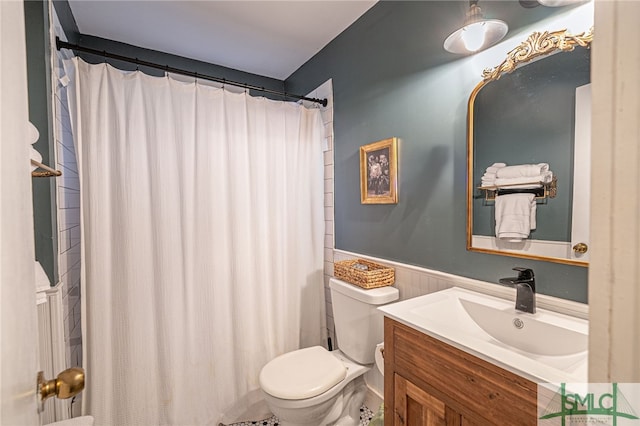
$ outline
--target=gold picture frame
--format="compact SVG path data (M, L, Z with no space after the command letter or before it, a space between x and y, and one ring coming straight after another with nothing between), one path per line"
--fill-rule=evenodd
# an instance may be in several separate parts
M361 204L397 204L398 200L397 191L397 138L393 137L362 146L360 148L360 177L361 199Z

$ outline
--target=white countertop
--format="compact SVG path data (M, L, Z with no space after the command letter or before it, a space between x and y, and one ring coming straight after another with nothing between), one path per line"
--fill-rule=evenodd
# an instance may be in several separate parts
M537 383L587 383L588 363L588 321L578 318L542 309L533 314L516 311L514 302L456 287L388 305L378 308L384 315L441 341ZM463 303L470 305L478 304L486 306L488 314L483 318L501 322L502 331L507 340L494 338L498 333L489 333L474 321ZM567 335L561 333L567 333L584 343L571 353L571 347L565 349L566 355L551 355L555 350L554 346L561 346ZM505 343L512 336L521 340L522 346L533 350L523 350ZM521 334L511 321L523 327L529 334Z

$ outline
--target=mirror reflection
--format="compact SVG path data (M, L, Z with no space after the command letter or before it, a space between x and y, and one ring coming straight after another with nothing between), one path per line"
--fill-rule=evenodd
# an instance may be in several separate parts
M574 182L577 190L582 181L589 179L589 164L578 156L576 161L576 151L589 150L589 140L585 141L580 129L590 126L590 114L585 114L580 107L590 80L590 49L578 46L569 52L554 50L555 54L545 55L495 79L488 79L480 83L473 92L469 101L468 168L468 207L467 246L469 250L585 265L588 257L574 250L573 228L584 220L573 216L580 214L588 215L588 207L584 209L574 206L583 196L574 197ZM500 66L512 66L508 60Z

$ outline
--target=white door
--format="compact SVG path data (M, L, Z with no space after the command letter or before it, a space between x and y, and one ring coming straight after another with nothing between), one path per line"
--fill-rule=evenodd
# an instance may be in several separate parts
M27 125L28 119L24 18L22 1L12 0L1 0L0 5L0 327L0 425L39 425L36 396L37 354L37 328L35 294L33 215Z

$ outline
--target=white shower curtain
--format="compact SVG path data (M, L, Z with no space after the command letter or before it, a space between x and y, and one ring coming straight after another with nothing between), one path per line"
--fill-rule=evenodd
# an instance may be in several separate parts
M65 64L73 82L68 90L81 179L84 365L88 374L84 410L95 417L97 425L194 425L217 424L226 412L247 408L260 398L258 375L262 366L276 355L301 347L322 344L324 328L323 252L323 197L322 126L319 111L294 104L252 97L199 84L179 82L168 77L151 77L139 72L125 73L105 64L91 65L76 58Z

